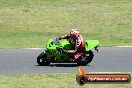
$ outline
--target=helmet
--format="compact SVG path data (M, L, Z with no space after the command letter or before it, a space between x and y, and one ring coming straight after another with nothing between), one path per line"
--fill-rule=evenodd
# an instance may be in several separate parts
M70 34L71 37L73 38L77 38L79 35L79 31L78 33L77 29L71 29Z

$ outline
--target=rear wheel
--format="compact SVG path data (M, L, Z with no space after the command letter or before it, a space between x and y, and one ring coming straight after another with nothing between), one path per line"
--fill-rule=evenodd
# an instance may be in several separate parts
M93 52L91 50L85 53L87 54L84 56L83 55L81 60L80 58L80 61L77 62L78 65L81 66L79 65L85 66L92 61L92 60L94 56Z
M41 66L46 66L50 64L50 60L47 59L47 53L46 55L43 51L37 58L37 63Z

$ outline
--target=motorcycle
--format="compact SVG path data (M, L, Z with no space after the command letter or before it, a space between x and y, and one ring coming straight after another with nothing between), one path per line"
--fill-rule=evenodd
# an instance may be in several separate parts
M49 39L46 45L46 49L44 49L44 50L37 58L37 63L41 66L48 66L51 62L54 63L73 63L71 62L70 61L71 57L72 58L71 56L73 55L69 55L67 52L67 50L73 50L74 48L74 46L67 41L69 40L65 39L60 40L57 38L55 39ZM94 56L93 51L92 53L92 49L94 49L98 51L97 47L99 46L99 41L97 40L86 40L85 43L85 54L75 62L74 63L77 63L78 66L82 65L83 66L84 66L91 62Z

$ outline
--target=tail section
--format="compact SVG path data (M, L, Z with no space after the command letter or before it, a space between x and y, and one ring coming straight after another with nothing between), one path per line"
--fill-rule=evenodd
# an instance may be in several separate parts
M85 45L86 43L86 51L88 51L95 48L95 47L99 46L99 41L97 40L86 40Z

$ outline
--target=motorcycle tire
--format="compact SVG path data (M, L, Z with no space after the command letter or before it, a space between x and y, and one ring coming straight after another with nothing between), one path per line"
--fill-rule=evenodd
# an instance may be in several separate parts
M76 63L80 66L85 66L92 61L92 60L94 56L93 52L91 50L87 52L86 51L86 55L81 57L83 58L79 61Z
M43 51L37 58L37 63L41 66L47 66L51 63L50 62L47 58L47 53L46 55Z

